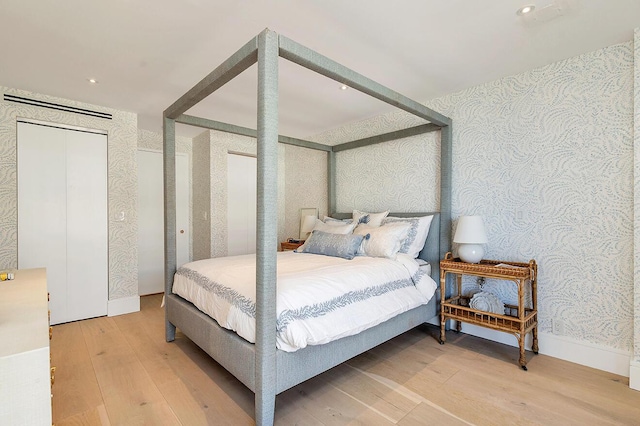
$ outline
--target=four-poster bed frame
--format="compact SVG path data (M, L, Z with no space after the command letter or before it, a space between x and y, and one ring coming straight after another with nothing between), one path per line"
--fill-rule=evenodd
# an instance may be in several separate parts
M431 263L433 277L439 277L439 261L450 248L451 232L451 150L452 128L450 119L339 64L266 28L164 111L164 176L166 341L173 341L177 327L255 393L255 420L258 425L274 423L275 395L437 316L434 296L428 305L413 309L361 333L323 345L311 346L291 353L276 349L277 172L277 142L325 151L328 155L328 177L329 213L336 216L336 152L439 130L441 134L441 175L440 212L435 214L427 242L420 256ZM232 332L218 326L216 322L187 301L172 293L173 278L176 271L175 122L257 138L257 221L256 266L256 344L249 343ZM278 57L284 58L424 119L430 123L411 128L333 146L278 135ZM258 66L258 109L257 130L186 115L185 112L256 62Z

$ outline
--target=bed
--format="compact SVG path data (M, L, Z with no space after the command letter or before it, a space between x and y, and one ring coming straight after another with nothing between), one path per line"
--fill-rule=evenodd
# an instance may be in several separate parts
M327 58L267 29L253 39L164 111L165 274L166 322L166 341L174 341L176 327L255 393L255 420L258 425L273 424L276 395L361 353L436 317L437 297L432 297L426 305L420 305L356 334L323 344L312 345L290 352L276 348L277 226L277 143L286 143L327 152L329 173L328 177L329 211L334 218L346 217L336 212L335 159L336 152L432 131L440 132L441 153L440 210L434 214L427 240L418 257L430 263L431 275L437 283L439 279L439 261L450 248L451 233L451 120L428 108L372 81ZM175 224L175 122L255 137L258 149L258 184L257 239L255 265L255 343L250 343L235 333L219 326L216 321L185 299L173 293L173 282L176 271ZM312 142L278 135L277 81L278 57L282 57L427 120L427 124L335 146L327 146ZM256 62L258 66L258 129L254 130L183 114L190 108ZM416 217L418 213L398 213L393 216Z

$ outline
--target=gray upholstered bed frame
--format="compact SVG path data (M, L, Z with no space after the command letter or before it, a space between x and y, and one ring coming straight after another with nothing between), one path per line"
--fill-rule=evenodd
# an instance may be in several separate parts
M451 234L451 150L452 128L450 119L268 29L260 33L164 111L165 277L166 317L166 341L174 341L176 326L255 393L255 421L260 425L274 423L275 395L437 316L435 296L427 305L413 309L364 332L323 345L309 347L292 353L276 350L276 306L277 190L277 142L326 151L328 156L328 174L329 212L336 217L335 152L434 131L441 131L441 167L440 210L432 221L427 244L419 256L432 264L432 277L439 282L439 261L450 248ZM176 270L175 122L257 138L258 186L256 264L256 343L252 345L234 333L218 326L216 322L183 299L172 294L173 277ZM278 135L278 56L287 59L424 119L429 123L420 126L333 146ZM258 129L254 130L183 114L189 109L256 62L258 66Z

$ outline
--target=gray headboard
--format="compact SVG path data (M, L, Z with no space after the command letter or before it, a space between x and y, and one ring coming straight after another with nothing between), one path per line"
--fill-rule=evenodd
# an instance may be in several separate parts
M436 283L439 283L440 277L439 264L441 255L440 254L440 212L429 212L427 213L389 213L388 216L397 217L418 217L432 215L434 216L431 222L428 236L424 247L418 257L430 263L431 265L431 276ZM336 213L331 216L340 219L347 219L352 217L352 213Z

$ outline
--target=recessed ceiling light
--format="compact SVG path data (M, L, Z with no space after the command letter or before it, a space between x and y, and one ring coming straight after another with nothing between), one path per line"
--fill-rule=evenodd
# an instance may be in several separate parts
M535 5L526 5L517 10L516 14L520 16L530 13L535 9Z
M96 79L92 78L88 78L87 81L92 84L96 84L99 82Z
M347 90L348 88L348 86L344 84L343 83L340 87L341 90Z

